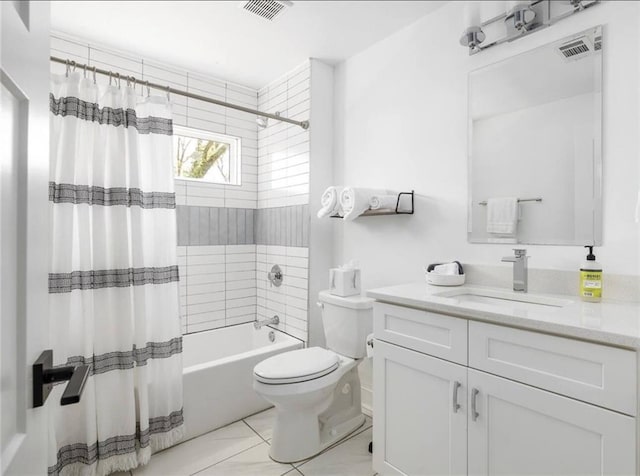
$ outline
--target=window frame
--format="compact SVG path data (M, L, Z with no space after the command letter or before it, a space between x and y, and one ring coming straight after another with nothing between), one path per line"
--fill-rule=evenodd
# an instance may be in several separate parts
M242 169L241 138L236 136L209 131L181 125L174 125L172 139L172 166L174 169L174 180L180 180L199 183L227 186L242 186ZM203 178L182 177L175 175L175 157L173 153L175 136L179 136L197 139L214 141L229 144L229 182L222 182L207 180Z

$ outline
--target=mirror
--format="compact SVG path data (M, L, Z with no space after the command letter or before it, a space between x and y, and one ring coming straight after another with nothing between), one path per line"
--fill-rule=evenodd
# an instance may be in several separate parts
M468 240L473 243L508 243L574 245L601 244L602 227L601 156L602 90L602 28L598 26L575 35L471 72L468 79L469 105L469 201Z

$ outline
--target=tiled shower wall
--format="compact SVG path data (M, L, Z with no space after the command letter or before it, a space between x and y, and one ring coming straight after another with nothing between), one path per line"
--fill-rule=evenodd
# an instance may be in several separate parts
M280 329L307 341L307 313L309 214L309 133L297 126L270 121L267 128L259 131L252 115L174 95L171 99L175 124L240 137L242 158L242 186L214 184L176 179L176 190L180 276L181 314L183 334L242 323L278 314L281 318ZM259 91L190 72L54 32L51 39L52 55L114 71L253 108L274 112L300 120L308 120L310 111L310 66L307 62ZM277 263L284 269L285 283L281 288L269 288L265 270ZM64 65L52 63L52 73L64 73ZM140 85L140 94L146 94Z
M307 340L308 326L309 215L309 166L310 150L309 131L295 125L271 121L267 127L258 131L258 198L255 227L257 248L257 312L260 320L278 314L281 323L279 327L289 334ZM258 96L259 110L279 111L282 115L299 120L308 120L310 115L310 63L306 62L299 67L260 90ZM284 281L281 287L273 287L265 277L273 265L278 263L283 270Z

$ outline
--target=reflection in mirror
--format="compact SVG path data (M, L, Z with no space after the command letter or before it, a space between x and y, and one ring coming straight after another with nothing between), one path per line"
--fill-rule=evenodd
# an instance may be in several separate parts
M602 38L601 27L597 27L472 72L469 76L469 212L468 238L470 242L580 245L601 243L601 184Z

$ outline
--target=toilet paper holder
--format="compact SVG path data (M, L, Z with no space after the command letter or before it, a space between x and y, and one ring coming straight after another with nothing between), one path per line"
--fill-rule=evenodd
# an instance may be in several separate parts
M366 337L366 352L367 358L372 358L374 354L374 333L370 334Z

